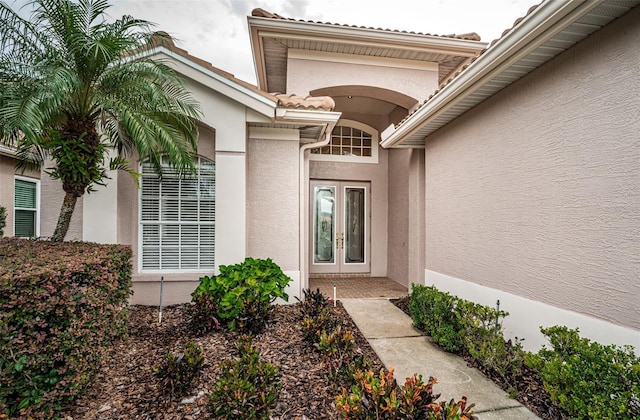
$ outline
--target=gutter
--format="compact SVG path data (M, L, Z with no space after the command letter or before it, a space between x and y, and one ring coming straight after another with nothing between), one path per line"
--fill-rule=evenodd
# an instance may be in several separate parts
M412 115L399 126L391 125L381 133L381 146L385 148L394 147L407 137L413 135L431 121L462 101L500 73L531 52L578 18L602 3L605 0L571 0L555 1L542 2L536 9L481 55L462 73L445 86Z
M327 145L331 139L331 134L341 114L342 113L331 112L337 115L334 120L327 124L322 134L324 136L323 140L313 143L302 145L299 151L299 257L300 279L298 295L301 299L303 295L303 290L307 285L307 251L306 253L307 237L306 232L308 211L306 211L307 199L305 193L307 184L305 152L309 150Z

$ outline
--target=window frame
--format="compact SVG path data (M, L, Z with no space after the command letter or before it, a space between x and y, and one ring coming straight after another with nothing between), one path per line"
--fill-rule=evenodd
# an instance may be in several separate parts
M146 162L139 163L140 185L138 197L138 219L137 223L138 229L138 270L141 274L184 273L209 273L213 272L215 265L215 252L216 244L215 239L216 235L215 222L216 208L215 210L216 196L216 177L217 177L215 160L205 156L198 155L196 164L200 167L201 159L205 159L213 165L213 200L212 221L187 221L180 218L178 220L162 221L160 213L158 219L154 221L147 221L143 220L143 188L144 166ZM203 226L211 226L212 234L212 244L213 254L211 257L211 266L195 268L182 268L182 253L178 252L178 264L179 268L145 268L143 264L144 250L144 225L158 226L163 225L194 226L198 227ZM158 259L160 267L162 267L162 245L160 242L158 246L159 254ZM200 242L200 234L198 233L198 242L197 246L198 254L198 265L200 265L200 258L199 253L202 246ZM161 190L159 189L157 200L161 200ZM200 211L200 199L198 199L198 211ZM178 233L178 241L182 240L182 236ZM184 200L183 195L177 201ZM179 183L182 187L182 178Z
M38 179L15 175L14 178L13 192L14 196L13 203L13 236L25 238L35 237L34 238L40 237L40 205L41 201L40 196L41 192L40 185L40 180ZM16 181L20 181L30 183L35 185L35 208L16 207L15 203L16 197ZM16 211L30 211L34 212L34 236L18 236L16 232Z
M379 131L370 126L357 121L345 119L340 119L334 128L345 127L357 129L371 135L371 156L334 155L314 153L313 152L309 154L309 160L316 161L343 162L356 163L372 163L377 164L378 160L379 140L380 142ZM333 138L333 133L331 133L331 137Z

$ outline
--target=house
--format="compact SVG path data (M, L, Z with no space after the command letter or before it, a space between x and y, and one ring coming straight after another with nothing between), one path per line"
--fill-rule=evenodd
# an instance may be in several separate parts
M510 311L504 326L510 336L526 337L525 346L534 350L545 341L537 327L558 324L579 327L584 335L604 343L640 345L640 72L640 1L590 0L586 1L545 1L533 8L499 39L487 45L475 34L435 35L289 19L258 8L247 18L258 83L254 87L170 44L146 52L172 66L184 77L203 110L199 140L198 179L186 180L166 175L161 181L142 162L140 190L127 173L112 172L108 186L79 200L67 239L129 244L134 250L134 303L158 304L162 278L166 304L188 301L200 275L214 273L218 266L237 263L247 256L273 259L293 280L288 294L299 297L313 275L359 275L365 288L367 276L385 276L403 284L427 284L471 300ZM52 234L61 199L59 186L44 175L40 182L41 195L40 236Z
M40 175L38 171L16 169L16 149L0 143L0 206L4 208L6 216L3 232L5 236L13 236L36 237L40 235Z

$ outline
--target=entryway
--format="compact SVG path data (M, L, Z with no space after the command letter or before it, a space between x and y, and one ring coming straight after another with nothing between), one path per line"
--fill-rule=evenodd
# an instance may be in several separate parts
M370 205L369 201L370 182L362 182L325 180L310 180L310 218L311 224L310 265L309 274L330 273L370 273Z
M372 277L360 275L359 276L313 275L309 279L309 289L313 291L318 289L326 296L333 298L333 286L336 286L337 299L358 298L397 298L408 295L408 291L407 287L388 278L384 277Z

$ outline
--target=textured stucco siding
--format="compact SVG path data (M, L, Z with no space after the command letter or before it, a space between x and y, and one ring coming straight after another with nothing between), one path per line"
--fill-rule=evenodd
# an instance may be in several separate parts
M371 216L371 236L370 240L371 252L371 276L387 276L388 228L388 197L387 193L388 187L388 151L380 148L378 158L378 164L309 161L309 179L356 181L370 182Z
M389 151L389 176L388 199L388 267L387 276L399 283L406 284L408 280L409 220L408 212L410 199L409 194L409 169L412 149L395 149Z
M14 183L15 161L13 158L4 155L0 155L0 206L3 206L6 210L6 225L3 230L3 236L13 236L14 230L13 225L14 221L13 217L14 201Z
M299 220L299 157L298 142L289 140L273 140L251 139L248 144L247 193L248 255L255 258L270 258L284 270L299 270Z
M53 235L57 222L59 214L65 194L60 181L52 178L44 172L41 177L41 207L40 236L47 238ZM82 209L83 203L83 197L79 197L77 201L65 239L67 241L83 241L83 235L82 228L83 224L83 213ZM54 163L45 162L44 168L50 168ZM99 189L100 185L95 188Z
M419 149L394 149L389 151L388 232L388 277L408 287L411 283L421 283L424 275L424 231L425 197L424 152Z
M426 150L426 261L427 269L632 328L640 329L640 103L640 48L640 8L636 9L443 128L429 139Z
M289 59L287 63L287 92L304 95L314 90L327 87L347 85L357 85L378 87L395 91L417 99L429 97L438 83L438 74L437 69L419 69L403 68L395 64L393 60L381 61L369 64L358 64L332 61L323 59L316 60L311 56L307 59Z

